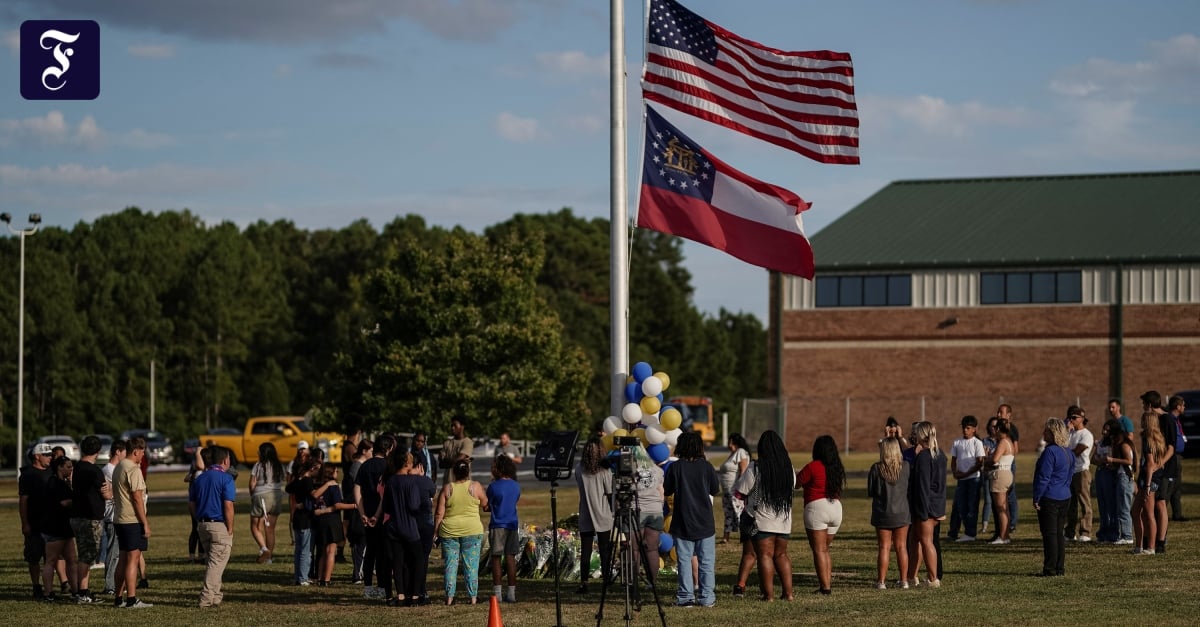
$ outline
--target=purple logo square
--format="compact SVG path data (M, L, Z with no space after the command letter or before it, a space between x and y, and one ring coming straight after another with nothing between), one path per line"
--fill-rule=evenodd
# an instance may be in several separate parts
M26 100L92 100L98 97L100 89L100 32L97 22L89 20L30 20L22 23L20 31L20 93Z

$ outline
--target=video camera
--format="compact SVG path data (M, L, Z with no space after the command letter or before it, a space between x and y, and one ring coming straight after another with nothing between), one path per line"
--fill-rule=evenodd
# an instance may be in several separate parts
M639 438L632 436L616 436L613 441L617 448L616 463L613 476L613 493L618 506L626 506L632 502L636 495L638 482L643 482L649 479L648 471L638 469L634 451L642 445Z

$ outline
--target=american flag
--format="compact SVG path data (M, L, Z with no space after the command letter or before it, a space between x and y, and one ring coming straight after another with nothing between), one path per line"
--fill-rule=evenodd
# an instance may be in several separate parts
M647 56L643 79L644 98L780 146L824 163L859 164L858 119L854 93L852 61L849 54L829 51L787 52L769 48L730 32L692 12L673 0L651 0L647 31Z

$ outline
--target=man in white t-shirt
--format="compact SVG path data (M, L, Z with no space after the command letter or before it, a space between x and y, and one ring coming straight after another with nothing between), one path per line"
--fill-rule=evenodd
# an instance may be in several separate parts
M961 420L962 437L955 440L951 448L951 466L953 474L957 481L948 537L960 542L970 542L976 540L981 480L981 471L986 453L982 441L975 436L978 425L976 416L968 415ZM965 533L959 536L960 523Z
M1067 448L1075 455L1074 472L1071 483L1071 497L1067 515L1067 523L1065 533L1068 540L1091 542L1091 530L1092 510L1090 496L1092 479L1090 468L1090 460L1094 443L1094 435L1086 428L1087 420L1084 410L1076 406L1070 406L1068 410L1067 422L1070 432Z

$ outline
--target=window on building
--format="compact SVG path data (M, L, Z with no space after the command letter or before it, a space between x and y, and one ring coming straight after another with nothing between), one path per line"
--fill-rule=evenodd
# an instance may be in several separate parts
M851 307L912 306L912 282L911 275L854 275L850 276L817 276L815 294L817 307Z
M1082 289L1081 270L1070 271L1004 272L984 272L980 274L980 304L1069 303L1082 303Z

